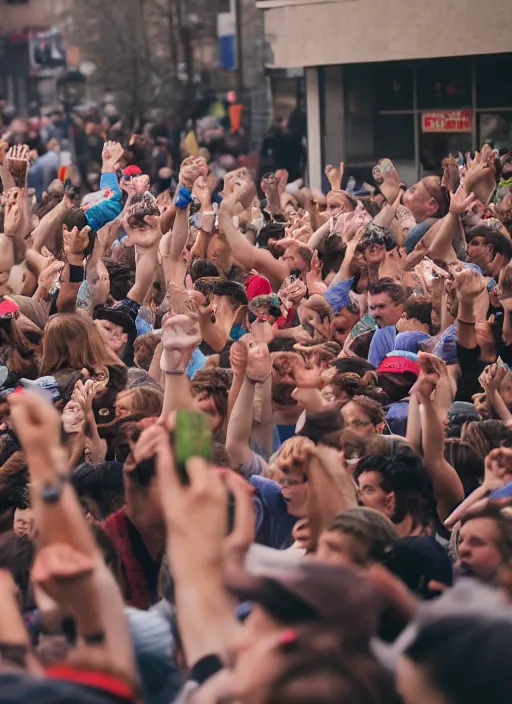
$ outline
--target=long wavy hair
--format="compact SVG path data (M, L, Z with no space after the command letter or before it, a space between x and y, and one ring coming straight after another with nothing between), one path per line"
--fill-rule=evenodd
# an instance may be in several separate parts
M121 360L109 349L100 332L92 321L87 315L80 313L61 313L50 318L44 330L41 367L40 372L42 376L51 375L63 369L71 369L79 371L83 368L94 368L115 366L123 366Z

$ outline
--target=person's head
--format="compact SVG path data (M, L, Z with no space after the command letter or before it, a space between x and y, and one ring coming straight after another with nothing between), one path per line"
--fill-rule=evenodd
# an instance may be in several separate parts
M426 296L416 294L411 296L405 301L403 314L397 323L397 332L420 331L431 335L432 329L432 301Z
M419 370L419 364L405 355L397 354L388 354L382 361L377 369L377 383L387 396L388 402L393 403L401 400L407 396L411 388L418 378Z
M115 301L121 301L126 298L135 281L133 271L129 266L110 259L106 258L102 260L108 272L110 285L110 294Z
M345 510L335 516L328 528L320 534L316 555L318 560L334 564L348 565L357 568L370 566L373 562L382 562L394 540L399 538L398 533L391 520L381 512L365 507L358 507Z
M509 513L490 503L487 507L470 513L463 518L459 534L458 557L457 565L464 573L472 575L485 582L492 583L497 579L500 568L512 559L512 518Z
M30 505L29 493L27 488L17 491L14 500L16 506L14 514L13 525L14 534L20 537L34 538L36 533L35 528L35 520L33 511Z
M488 454L491 450L497 447L512 447L512 430L506 427L503 421L492 419L488 420L472 420L464 424L461 430L461 438L470 445L483 461Z
M303 519L307 514L307 501L308 489L307 468L315 444L307 437L295 436L285 441L282 445L277 456L275 464L279 474L279 483L281 487L281 493L287 505L288 514Z
M404 194L402 199L403 203L411 212L415 219L418 223L431 218L440 218L445 216L448 212L449 202L447 193L438 176L427 176L408 189Z
M115 402L115 407L116 417L126 416L133 413L144 412L149 417L157 417L161 414L163 403L163 390L159 387L155 385L140 385L121 392L117 395Z
M337 190L332 190L326 195L327 205L327 210L329 217L331 217L345 213L348 213L354 211L357 205L357 201L355 198L345 191Z
M286 264L290 272L298 269L303 275L309 271L313 252L307 247L298 243L296 244L292 244L287 247L283 254L283 260Z
M478 265L486 276L497 276L512 258L512 245L509 239L502 234L484 226L477 226L467 233L468 242L467 247L467 256L470 263Z
M369 436L373 434L382 432L385 426L385 414L383 408L379 402L366 396L360 395L354 395L350 401L343 406L342 411L345 427L346 427L363 436Z
M101 522L125 504L122 465L118 462L101 462L95 464L81 463L73 472L71 476L71 482L86 516L93 522Z
M509 684L510 680L509 652L512 647L512 625L508 619L500 619L500 615L488 618L472 614L447 616L423 623L399 660L397 668L397 688L405 704L480 704L486 702L497 704L507 704L510 698Z
M325 403L334 403L340 407L344 406L356 395L364 388L360 378L357 374L348 372L341 373L336 371L332 367L322 373L323 386L320 392Z
M432 489L428 477L418 461L413 458L392 459L375 455L363 458L359 463L353 475L358 487L359 498L363 505L381 512L388 516L394 524L400 527L400 533L402 537L423 531L429 526L432 518Z
M151 332L138 336L136 339L133 346L134 360L135 366L148 372L152 361L155 350L160 341L159 337Z
M207 259L195 259L190 268L190 275L193 283L202 278L209 277L219 277L220 273L219 270L214 262Z
M202 367L195 375L191 383L191 389L200 410L207 415L213 432L221 432L225 425L227 417L228 394L231 383L231 375L229 370L212 367Z
M402 315L404 308L404 291L401 285L389 278L383 278L369 287L369 307L370 313L379 328L396 325Z
M462 482L466 496L479 487L484 477L484 458L469 443L458 438L446 438L444 445L444 455L445 459L456 471Z
M41 370L41 376L51 375L60 370L68 368L78 371L84 368L107 366L120 363L118 358L108 347L102 335L93 322L89 317L80 313L60 313L51 317L44 328Z

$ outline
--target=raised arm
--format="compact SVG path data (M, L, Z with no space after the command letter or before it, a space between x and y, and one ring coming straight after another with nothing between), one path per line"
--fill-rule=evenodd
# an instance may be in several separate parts
M226 448L233 466L237 468L251 460L252 452L250 445L254 419L254 407L256 384L262 384L270 378L271 372L270 354L266 343L256 341L253 335L249 334L242 337L240 341L234 343L230 351L230 357L241 374L245 361L245 372L243 382L228 423L226 439Z
M74 666L113 673L131 688L136 687L137 679L133 652L121 595L114 578L105 563L70 482L64 453L60 443L61 424L58 414L49 401L37 394L26 392L10 396L11 419L29 465L31 500L41 544L44 548L34 573L34 580L56 599L64 610L74 616L80 641L80 655L74 659Z
M435 498L437 503L437 510L440 520L444 521L458 504L465 498L462 483L456 471L444 458L444 427L441 419L438 415L432 399L432 395L438 384L441 376L446 375L446 364L436 356L420 352L419 358L420 364L420 374L410 394L415 395L420 406L422 430L422 442L425 467L431 479Z

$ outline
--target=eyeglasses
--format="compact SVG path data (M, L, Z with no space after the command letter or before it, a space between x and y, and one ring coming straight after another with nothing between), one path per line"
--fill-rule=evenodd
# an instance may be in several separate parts
M290 488L298 486L305 484L307 480L299 481L299 480L283 478L279 480L279 484L281 488L285 488L288 487Z

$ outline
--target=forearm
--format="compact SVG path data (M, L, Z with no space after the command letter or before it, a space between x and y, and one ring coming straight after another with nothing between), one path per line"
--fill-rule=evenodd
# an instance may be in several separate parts
M49 484L55 484L58 480L59 472L55 470L56 465L63 476L67 476L67 468L69 464L65 463L63 455L59 452L50 466L45 458L41 458L38 453L28 453L27 457L30 473L30 485L31 504L34 511L34 517L42 543L46 545L53 543L67 543L80 552L93 558L101 559L101 555L71 484L67 480L63 483L59 500L52 502L45 501L41 495Z
M188 378L185 373L179 374L164 374L164 400L162 410L161 418L166 418L171 412L179 410L196 411L196 405L190 389L190 384Z
M457 340L461 346L467 349L472 349L478 346L475 330L475 318L473 300L461 299L459 303L456 328L457 326Z
M64 199L43 217L34 231L32 235L32 247L36 252L40 252L42 248L51 236L57 234L63 223L66 216L70 209Z
M464 491L461 480L455 470L444 458L444 426L431 400L421 405L423 450L425 468L431 479L435 498L437 502L439 518L442 520L446 519L453 506L461 502L464 498Z
M56 304L59 313L73 313L76 309L76 302L81 282L74 279L78 278L83 278L83 255L68 254L67 261L62 273L61 284ZM70 277L71 267L78 272L77 276ZM74 278L73 282L69 279Z
M142 305L152 284L157 264L158 252L158 243L149 248L140 249L136 247L136 263L135 282L128 294L128 298L141 305Z
M232 602L224 588L220 569L213 572L207 568L191 567L182 572L172 559L172 570L174 581L177 615L180 634L187 664L190 668L203 657L214 654L221 658L225 658L233 641L240 629ZM169 540L169 554L172 555L172 540Z
M243 236L238 229L234 227L232 216L226 213L220 211L219 218L219 223L221 228L224 232L231 250L232 256L241 264L249 270L255 268L257 251L255 247L248 242Z
M233 380L229 391L228 398L228 423L230 418L245 378L245 374L241 376L237 374L233 374Z
M410 396L409 403L409 407L407 423L406 440L418 454L420 454L422 445L421 444L422 435L421 434L421 425L420 406L416 395L414 393Z
M508 425L511 420L512 422L512 414L507 407L501 395L498 390L494 389L486 388L485 391L487 399L491 407L502 421Z
M273 411L272 396L272 378L270 377L258 386L255 396L255 407L251 439L258 448L264 449L267 459L272 455L274 448L274 441L272 415ZM260 405L256 404L259 397Z
M392 222L396 216L396 208L391 204L387 203L380 211L373 220L373 224L378 226L390 230Z
M10 172L4 165L0 165L0 180L2 181L3 189L4 194L11 189L15 187L15 182Z
M449 212L442 220L439 226L439 229L433 238L428 248L429 256L434 259L440 259L446 263L457 262L457 257L452 243L460 234L460 218Z
M308 247L313 250L317 249L330 232L330 221L327 221L316 230L310 238L307 244Z
M160 366L161 356L162 358L163 346L161 342L160 342L155 349L153 357L150 365L149 372L150 377L156 381L160 384L162 383L162 372Z
M250 448L249 443L251 435L253 423L253 412L255 391L256 385L245 376L228 423L226 438L226 449L230 459L234 466L238 467L245 462L250 454Z
M173 204L163 212L160 217L160 226L162 234L168 233L171 229L174 219L179 209Z
M487 497L489 491L486 486L483 484L473 491L450 515L445 521L444 525L449 528L453 527L455 523L461 519L471 508L477 502Z

